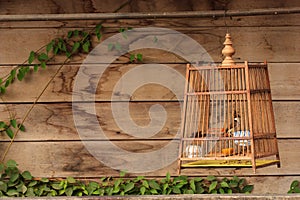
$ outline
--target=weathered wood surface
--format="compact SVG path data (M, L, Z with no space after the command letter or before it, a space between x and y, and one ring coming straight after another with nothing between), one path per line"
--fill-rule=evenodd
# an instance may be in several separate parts
M242 61L248 60L254 62L260 62L267 60L270 62L283 62L287 61L292 62L299 62L299 55L289 52L298 52L300 47L299 35L300 35L299 27L247 27L243 28L239 27L233 27L229 29L233 38L234 46L237 52L234 57L237 61ZM36 50L50 42L54 37L65 35L71 29L65 29L60 29L3 29L0 33L0 38L2 42L2 46L6 48L0 48L0 61L1 65L23 63L28 57L30 50ZM181 33L185 34L198 42L209 54L215 62L219 62L222 60L221 53L223 46L225 30L222 26L221 28L201 28L181 31ZM147 52L142 50L143 46L143 40L137 40L130 45L134 46L138 46L142 49L139 51L145 55L144 62L163 62L174 63L183 62L184 60L175 55L171 56L162 56L154 51ZM175 37L171 34L169 35L155 32L154 35L156 34L163 39L168 40ZM84 55L81 57L75 58L75 62L82 62L85 57ZM116 30L112 30L105 38L119 32ZM277 39L282 37L286 38L285 42ZM186 56L190 55L189 51Z
M240 17L227 18L226 23L231 33L236 51L235 58L237 62L247 60L254 62L268 61L279 148L283 168L272 166L258 169L254 175L251 168L238 169L232 168L182 169L182 173L191 176L215 175L220 176L246 176L248 181L255 185L254 194L273 193L286 193L292 181L300 177L299 163L300 143L300 115L299 65L300 35L300 13L291 15L283 15ZM74 81L79 68L86 56L82 55L73 59L70 65L66 65L50 85L34 109L25 123L28 132L19 133L6 159L16 159L21 169L31 171L36 177L62 177L71 176L83 178L96 178L107 175L118 176L119 171L106 166L91 155L82 142L74 124L71 101ZM161 104L168 114L166 123L157 134L149 138L136 138L120 128L112 116L111 105L117 105L118 101L111 103L112 92L121 96L129 96L123 90L113 91L116 84L125 74L139 64L128 64L128 58L121 58L115 61L103 75L96 92L96 110L98 123L89 123L90 112L76 111L88 121L83 121L83 130L93 130L100 125L109 141L96 137L84 138L86 143L100 145L108 155L113 151L106 143L111 142L131 152L148 152L162 148L174 138L180 126L180 107L173 93L165 87L147 84L135 91L130 100L130 115L135 123L140 126L146 126L150 123L149 110L152 104ZM0 38L1 42L0 57L0 76L9 71L13 65L22 63L27 59L30 51L35 50L46 44L53 38L64 35L71 29L90 29L99 22L95 20L85 21L76 21L5 22L0 23ZM162 27L177 30L193 38L204 47L216 62L220 62L226 28L223 18L173 19L109 20L104 22L106 38L118 33L119 27ZM158 12L200 10L242 10L256 8L300 7L299 0L279 1L268 0L260 1L253 0L243 1L237 0L221 1L199 0L176 1L155 0L157 1L132 1L121 9L120 12ZM109 0L97 1L93 0L85 1L79 0L69 1L47 0L43 1L31 0L25 2L13 1L0 1L0 14L75 13L111 12L126 1ZM4 98L9 104L0 103L0 120L8 119L7 107L20 119L46 83L53 75L63 60L60 56L47 70L42 70L25 79L23 84L16 83L9 88ZM184 60L178 56L155 49L140 50L146 63L166 63L173 69L184 75L185 71ZM163 177L168 172L175 176L177 172L177 162L175 161L169 165L155 171L141 174L150 177ZM163 162L167 156L178 154L178 141L173 141L173 150L166 155L157 155L155 162ZM6 136L0 135L0 153L9 144ZM117 164L124 162L124 158L120 155L113 161ZM128 159L143 163L144 159L138 160L133 155ZM138 175L129 172L129 176ZM137 40L133 45L140 45ZM166 34L165 39L171 37Z
M35 176L58 177L74 176L79 177L99 177L108 175L119 176L119 171L106 166L98 160L106 162L111 166L118 166L129 163L145 166L152 162L153 166L157 164L163 168L148 173L146 168L144 174L145 176L164 176L168 171L172 175L177 175L177 165L176 156L178 152L178 142L169 140L161 141L142 140L140 141L86 141L84 145L81 141L41 142L15 142L10 150L7 158L17 160L21 168L29 170L35 174ZM277 168L276 165L257 169L256 174L253 174L252 168L196 168L182 169L181 174L192 176L205 176L209 175L224 176L236 175L239 176L276 176L280 175L285 176L300 176L299 162L300 144L299 139L278 139L281 160L281 168ZM94 156L90 154L85 145L95 145L93 151L94 155L101 152L102 156L97 160ZM171 145L170 152L165 154L153 151L163 149L167 144ZM127 155L122 154L120 150L111 149L111 143L127 151ZM8 144L1 141L0 150L3 151ZM142 159L133 153L144 153ZM166 158L170 159L174 158L174 162L167 163ZM138 173L131 172L129 176L134 176Z
M130 97L130 101L175 101L183 99L183 90L178 97L169 89L161 85L155 84L148 84L142 85L132 94L125 93L126 91L118 90L114 87L127 72L129 72L140 64L111 64L101 76L99 75L100 80L96 92L96 101L112 101L112 94L118 95L120 100L124 97ZM300 100L300 88L298 84L300 80L300 69L298 64L274 63L269 63L269 73L273 100ZM14 84L8 87L6 95L3 97L6 102L33 102L46 84L51 78L59 67L60 66L51 65L45 70L41 70L37 73L30 73L21 84L17 79ZM40 100L40 102L70 102L72 98L74 81L80 67L79 65L66 65L55 78L43 95ZM166 65L184 76L186 65L184 64L168 64ZM178 85L178 80L169 78L170 84L175 88L181 88L182 86ZM0 74L5 74L9 73L12 67L0 67ZM146 69L143 75L141 72L141 76L146 75Z
M169 27L176 30L180 31L190 29L205 28L214 27L225 27L224 18L179 18L175 19L141 19L137 20L133 19L105 20L106 21L96 20L87 20L65 21L67 20L59 21L37 21L9 22L1 21L0 26L2 29L7 28L36 28L40 29L49 28L69 28L86 29L94 27L101 22L104 27L112 29L118 29L121 27L130 27L134 28L151 26L149 27ZM226 24L229 28L234 27L271 27L280 26L278 27L287 26L291 27L295 26L299 26L300 22L299 16L300 14L287 15L281 14L283 15L260 16L234 17L230 18L226 18Z
M67 141L80 139L74 123L71 103L54 103L50 104L40 104L36 105L25 123L27 131L19 134L16 140L21 141L51 141L62 140ZM132 121L136 123L138 126L145 127L150 123L149 110L152 105L159 104L163 106L167 114L166 123L161 126L158 124L159 129L158 133L148 139L171 139L175 137L180 128L181 118L180 107L178 102L131 102L129 105L130 113ZM77 113L81 116L86 117L84 123L86 123L84 130L95 129L100 126L107 138L114 140L119 140L138 139L129 134L134 130L134 126L132 124L132 129L125 131L116 122L116 120L112 114L111 106L115 106L120 103L107 103L96 103L96 111L99 122L98 124L92 123L90 113L82 111ZM297 102L276 102L274 104L274 109L276 122L277 134L279 138L299 138L300 120L300 116L296 113L300 113L300 104ZM17 118L20 120L31 105L10 105L9 108L12 113L15 113ZM9 119L9 113L5 111L7 108L3 105L1 105L0 120ZM6 136L1 136L1 140L7 140ZM125 102L120 105L128 106ZM148 138L150 136L143 136L144 138ZM93 137L89 139L94 139L98 137ZM145 133L141 130L141 134ZM123 119L118 119L118 122Z
M247 1L231 0L227 1L207 0L201 1L195 0L179 1L173 0L169 1L165 0L156 0L151 2L145 1L128 1L130 3L118 12L165 12L178 11L201 10L213 10L236 9L244 9L267 8L271 6L275 8L299 6L299 1L295 0L283 1L285 2L268 0L260 1L251 0ZM104 12L112 12L125 2L126 0L118 1L120 0L105 0L101 1L91 0L86 1L78 0L74 1L60 0L46 0L42 2L35 0L26 1L26 3L15 0L11 1L1 1L0 14L26 14L61 13L81 13ZM31 5L36 5L34 10Z

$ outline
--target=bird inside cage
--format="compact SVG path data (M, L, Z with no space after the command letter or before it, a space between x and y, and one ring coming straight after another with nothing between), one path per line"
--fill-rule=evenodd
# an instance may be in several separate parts
M226 128L224 135L226 137L232 137L234 134L234 132L239 130L240 129L241 121L241 116L235 111L234 110L234 114L233 119L234 117L233 123L231 123L229 127Z
M233 124L232 122L228 128L227 127L224 133L224 137L249 137L250 135L250 131L248 130L241 130L241 115L234 111L233 120ZM226 145L233 148L232 152L233 152L236 154L243 154L250 153L250 140L237 139L235 140L229 140L230 144ZM234 144L232 143L233 141L234 143Z
M202 132L200 131L198 131L191 134L191 138L195 138L194 139L191 143L186 146L185 153L187 158L191 158L200 157L204 156L203 147L202 145L203 141L199 140L196 139L198 138L202 138L206 137L206 134L202 134Z

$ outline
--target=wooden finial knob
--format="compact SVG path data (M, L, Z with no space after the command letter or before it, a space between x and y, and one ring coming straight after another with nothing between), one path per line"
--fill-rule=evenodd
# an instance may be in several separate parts
M226 38L224 43L223 43L225 46L222 51L222 55L225 56L225 57L222 63L222 66L226 66L235 64L234 60L232 59L232 55L234 55L235 51L233 47L232 48L232 43L230 34L228 32L225 37Z

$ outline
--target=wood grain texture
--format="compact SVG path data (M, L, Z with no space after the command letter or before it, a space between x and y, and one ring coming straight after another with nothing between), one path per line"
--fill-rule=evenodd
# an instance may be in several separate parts
M83 20L69 21L65 20L61 21L38 21L8 22L0 21L0 28L3 29L12 28L16 29L29 28L35 29L56 28L72 28L83 29L92 28L101 22L104 27L114 29L118 29L121 27L130 27L134 28L143 27L166 27L174 29L179 31L183 31L189 29L206 28L215 27L225 27L224 18L179 18L175 19L169 18L171 19L130 19L108 20L103 21L97 20ZM234 17L226 19L226 24L229 28L234 27L277 27L275 26L281 27L283 26L288 27L299 26L300 24L299 14L287 15L281 14L283 15L256 16L238 17Z
M136 132L135 124L136 124L142 138L147 139L173 139L179 131L181 123L181 116L179 102L133 102L129 103L130 116L124 118L130 121L124 121L124 119L117 116L113 116L111 108L118 104L122 107L127 107L126 103L113 103L106 102L102 103L96 103L97 122L93 122L91 112L81 110L74 112L83 118L83 122L76 125L82 128L79 133L83 135L79 135L74 123L71 103L64 103L40 104L36 105L25 123L27 131L19 133L16 141L66 141L73 140L78 141L84 137L84 131L95 130L100 126L106 137L112 140L123 140L140 139L132 134ZM299 138L300 120L300 116L295 113L300 113L300 104L297 102L274 102L275 120L278 138ZM155 127L158 132L147 133L145 130L151 121L149 114L150 107L156 104L159 104L164 107L167 116L164 126L157 122ZM10 112L15 113L18 119L21 119L30 105L9 105ZM5 106L1 105L0 120L9 120L9 115ZM90 136L84 139L104 139L98 135L93 136L92 132ZM116 123L128 122L127 129ZM159 113L157 110L153 112L158 114L152 120L156 121ZM6 136L2 135L0 140L7 140Z
M299 27L247 27L243 28L237 27L232 27L230 30L236 52L234 60L243 62L246 60L253 62L260 62L267 60L270 62L298 62L299 58L297 54L293 54L288 52L295 52L299 51L299 31ZM2 46L6 48L0 48L0 61L1 65L23 63L28 57L30 50L36 50L50 42L53 38L65 35L71 29L65 29L60 29L3 29L0 33L0 38L2 42ZM212 58L214 62L220 62L222 59L221 54L221 50L223 47L224 37L226 30L223 28L197 28L195 29L187 29L181 32L195 40L203 47ZM184 60L174 55L167 55L162 56L155 51L143 50L144 42L141 38L139 40L135 40L129 45L140 47L139 51L145 55L144 62L163 62L174 63L183 62ZM161 38L160 41L165 40L165 44L174 45L171 41L176 40L175 35L163 33L153 32L153 34ZM104 39L117 33L117 30L107 30L108 33ZM73 62L82 62L86 56L83 55L74 59ZM186 47L186 56L192 56L189 51L188 47ZM287 42L283 42L277 39L284 36ZM62 60L57 60L54 62L58 62ZM19 48L21 43L22 48Z
M234 0L224 1L212 0L214 1L206 0L202 1L192 0L179 1L173 0L156 0L151 2L144 0L136 1L138 0L133 0L119 12L164 12L181 11L202 10L206 10L243 9L267 8L271 5L275 8L286 7L299 6L299 2L297 0L281 1L275 1L270 0L258 1L253 0L245 1ZM35 0L26 1L26 3L15 0L11 1L1 1L0 14L36 14L51 13L55 14L62 13L81 13L104 12L113 12L118 6L127 1L109 0L104 0L100 1L96 0L77 0L73 1L61 0L46 0L42 2ZM34 4L36 9L31 9Z
M183 85L178 85L178 79L171 78L171 74L165 77L169 77L168 82L170 89L163 85L149 83L140 85L132 94L129 94L126 88L115 88L116 84L124 84L121 78L128 73L133 73L135 68L141 65L138 64L113 64L108 66L108 67L101 76L96 74L90 76L90 81L95 82L94 77L99 77L99 82L96 91L96 101L113 101L112 97L113 93L118 100L130 99L130 101L174 101L183 99ZM300 69L298 64L289 64L269 63L269 73L273 100L300 100L300 88L298 84L300 80ZM33 102L56 71L59 66L51 65L45 70L41 70L37 73L32 72L20 83L17 79L14 84L7 88L7 92L3 99L7 102ZM39 101L42 102L71 102L74 89L74 82L76 79L80 65L66 65L54 79ZM167 66L184 76L186 65L184 64L167 64ZM12 67L0 67L0 74L5 74L9 73ZM142 78L148 75L146 70L141 70L138 74ZM179 94L176 96L176 90ZM149 78L154 80L155 77ZM172 89L177 88L173 92Z
M172 175L177 175L177 164L176 157L178 150L178 142L164 141L153 141L145 140L143 141L93 141L85 142L85 146L80 141L76 142L15 142L12 149L9 151L8 158L17 160L22 169L30 170L35 176L42 177L64 177L72 175L78 177L99 177L107 175L118 176L119 171L106 166L91 155L85 147L89 145L94 145L94 156L98 153L102 152L102 157L98 157L111 166L123 166L124 162L126 164L141 162L149 163L147 162L152 161L154 166L158 163L163 166L161 169L150 172L142 172L147 176L164 176L168 171ZM258 176L262 175L267 176L300 176L299 165L300 144L299 139L279 139L279 149L282 165L280 169L274 166L259 168L254 175L251 168L196 168L182 169L182 174L192 176L205 176L209 175L224 176L230 176L234 175L241 176ZM149 153L156 150L163 149L167 144L171 145L171 151L165 154L159 153L155 156ZM110 145L112 143L131 153L118 155L116 150L112 149ZM145 153L143 160L135 160L140 157L134 155L134 153ZM6 147L7 143L1 142L0 148L1 152ZM166 160L170 158L175 155L175 161L169 164ZM138 174L136 173L129 173L130 177Z
M111 168L102 163L91 154L86 147L90 144L95 151L116 166L128 163L152 165L151 163L165 165L160 169L143 173L129 173L128 176L142 175L159 178L164 177L167 172L177 176L177 161L169 163L166 160L178 153L178 141L172 141L176 135L181 124L179 103L174 95L169 89L151 83L139 88L132 94L125 93L125 89L113 90L121 77L138 65L128 64L128 58L120 57L104 72L103 77L96 86L96 121L90 121L93 109L86 101L87 111L79 107L73 111L81 117L78 126L84 134L79 134L74 122L72 108L72 94L74 87L74 82L80 66L87 56L82 54L74 58L69 65L64 66L62 70L50 85L25 122L27 131L18 135L6 159L15 159L22 170L29 170L37 177L59 177L98 178L104 176L119 176L119 171ZM254 194L274 193L278 194L287 192L292 181L300 178L299 162L300 144L299 130L300 126L300 111L299 66L300 60L298 54L300 47L300 14L287 15L256 16L248 17L236 17L226 19L227 27L232 36L236 53L234 57L236 61L262 62L266 59L269 63L269 70L276 124L282 168L272 166L258 169L254 175L251 168L227 168L183 169L182 173L191 176L205 176L209 175L224 176L245 176L255 187ZM97 20L77 21L4 22L0 23L0 39L1 43L0 54L0 76L10 71L11 67L24 62L28 57L30 51L39 49L53 38L62 36L74 28L87 30L98 24ZM120 27L162 27L176 30L194 39L203 46L215 62L220 62L226 28L224 18L182 19L109 20L104 22L105 39L117 33ZM217 0L188 0L184 1L170 0L132 0L119 12L159 12L215 10L243 10L259 8L275 8L300 7L299 0L280 1L234 0L223 1ZM112 12L127 0L76 0L72 1L62 0L47 0L43 1L31 0L22 2L15 0L0 1L0 14L83 13ZM47 69L24 79L24 84L14 83L3 97L8 103L0 102L0 120L9 120L8 109L20 120L48 80L53 76L63 59L59 56ZM154 49L142 49L136 52L143 53L145 63L167 63L171 68L184 75L185 71L184 59L171 53ZM164 107L167 115L166 122L154 135L143 135L145 128L151 121L150 107L158 103ZM127 123L129 129L124 130L113 115L111 105L112 106L129 107L129 116L123 117L120 113L120 122ZM167 153L138 159L135 153L147 153L164 148L169 143L172 149ZM109 145L111 143L128 151L130 155L117 154L112 158L114 151ZM0 135L0 152L3 152L9 141L6 136ZM131 45L143 47L142 40L136 40ZM100 136L96 131L100 126L106 134ZM123 97L130 97L129 105L121 101ZM96 73L89 80L92 84L98 74ZM166 34L162 39L167 41L172 36ZM158 125L162 118L152 118ZM153 109L153 113L162 116L164 114ZM112 94L118 95L119 99L112 100ZM143 136L130 134L135 131ZM172 39L168 44L173 44L176 39ZM94 41L93 46L99 44Z

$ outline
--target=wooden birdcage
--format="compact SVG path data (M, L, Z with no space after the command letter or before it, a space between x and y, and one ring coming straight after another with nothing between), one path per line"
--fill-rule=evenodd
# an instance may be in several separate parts
M224 42L225 46L222 52L225 58L221 66L194 66L188 64L186 70L186 80L181 135L179 163L179 174L182 167L252 167L255 173L257 167L275 164L279 167L280 163L278 147L276 135L275 125L267 63L259 64L250 64L246 62L242 64L235 64L231 57L235 53L228 33Z

